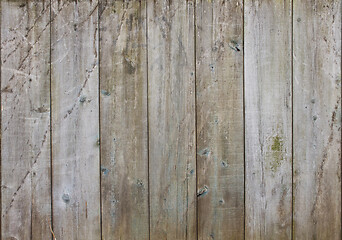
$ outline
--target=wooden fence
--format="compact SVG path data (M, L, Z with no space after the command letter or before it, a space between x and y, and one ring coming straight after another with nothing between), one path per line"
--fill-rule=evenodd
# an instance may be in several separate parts
M235 239L341 239L341 0L335 0L157 0L1 0L1 240L77 239L81 240L118 239L126 240Z

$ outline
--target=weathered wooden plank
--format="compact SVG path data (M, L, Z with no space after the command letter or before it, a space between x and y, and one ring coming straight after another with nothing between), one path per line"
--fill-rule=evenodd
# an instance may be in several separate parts
M197 112L197 131L198 207L198 239L243 239L244 235L244 153L243 98L243 6L242 1L202 1L198 0L196 4L196 70Z
M148 179L147 104L147 65L146 36L146 2L137 0L131 1L124 1L101 1L100 20L100 65L101 133L102 219L103 239L135 239L140 240L149 239Z
M52 0L51 47L51 62L52 127L53 195L53 225L55 233L57 239L101 239L100 226L100 177L99 154L99 119L98 86L99 82L98 75L98 2L86 0L73 1L69 0Z
M2 121L1 128L1 193L2 197L1 230L1 239L48 239L52 237L49 228L51 220L50 148L50 66L49 62L50 56L49 46L50 42L50 30L49 26L50 6L48 2L38 1L17 1L3 0L1 4L1 102Z
M195 113L195 102L194 21L194 3L190 1L173 1L164 0L160 1L147 1L148 53L148 87L149 131L149 159L150 199L150 239L196 239L196 184Z
M341 239L341 1L299 1L295 0L293 8L293 67L294 85L293 89L294 145L294 227L294 239Z
M291 9L291 1L264 1L245 1L244 17L245 21L244 33L245 43L244 65L245 73L245 143L246 183L245 221L246 239L291 239L292 197L292 144L291 61L291 26L292 22Z

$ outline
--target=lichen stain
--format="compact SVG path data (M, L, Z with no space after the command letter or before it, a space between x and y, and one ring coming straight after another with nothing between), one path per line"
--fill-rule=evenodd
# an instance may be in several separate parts
M283 151L284 145L283 140L280 136L276 135L276 136L272 138L272 142L271 149L272 159L270 163L270 168L273 173L277 172L278 169L282 163L283 159L284 161Z
M276 137L273 137L273 143L271 147L271 150L274 151L282 151L283 147L283 143L282 139L278 136L274 136Z

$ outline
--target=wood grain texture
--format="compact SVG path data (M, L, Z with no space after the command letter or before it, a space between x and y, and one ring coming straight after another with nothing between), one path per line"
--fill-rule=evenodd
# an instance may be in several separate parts
M37 1L9 1L3 0L1 4L1 109L2 116L1 133L1 191L2 199L1 206L2 210L1 217L1 239L49 239L51 235L49 229L49 225L51 221L50 150L50 77L50 66L49 62L50 56L49 46L50 42L49 20L50 14L50 7L47 2Z
M1 206L0 239L52 239L93 239L181 240L260 239L341 239L341 147L341 103L341 0L288 0L282 1L260 0L153 0L0 0L1 71L0 76L1 128L0 132L1 158Z
M99 154L99 119L98 86L99 82L98 73L98 2L86 0L81 1L59 0L52 0L51 49L51 58L52 124L53 189L53 227L57 239L101 239L100 224L100 177Z
M149 154L150 204L150 239L196 239L196 174L195 113L195 73L194 51L194 3L190 1L171 1L164 0L160 1L147 1L148 37L148 84L149 142Z
M245 132L246 202L245 217L246 239L291 239L292 191L292 128L291 77L291 1L272 1L264 0L262 1L245 1L245 26L244 30L245 48Z
M198 1L196 5L196 74L197 108L197 151L198 187L197 191L198 197L198 239L243 239L244 235L244 177L243 102L243 8L242 1Z
M294 239L341 239L341 1L301 1L295 0L293 8L294 21L293 26L293 51L294 97L293 101L294 107L294 210Z
M146 1L101 1L100 20L100 61L101 135L102 217L103 239L135 239L140 240L149 239L148 179L147 104L147 65L146 36Z

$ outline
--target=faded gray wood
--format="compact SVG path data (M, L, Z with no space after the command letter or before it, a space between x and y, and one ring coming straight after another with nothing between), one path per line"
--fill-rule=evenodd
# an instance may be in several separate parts
M71 1L67 0L52 0L51 50L52 118L53 196L53 227L57 239L101 239L100 224L100 176L99 153L99 105L98 86L99 82L98 73L98 2L86 0Z
M243 8L242 1L198 1L196 5L196 72L197 106L197 129L198 209L198 239L243 239L244 235L244 177L243 102Z
M132 1L101 1L100 20L100 69L101 113L100 117L101 123L101 137L102 215L103 239L135 239L140 240L149 239L148 178L147 98L147 72L146 29L146 2L136 0Z
M245 215L246 239L291 239L291 230L292 178L292 124L291 77L291 1L245 1L244 15L245 23L244 33L245 45L245 59L245 133L246 203Z
M195 111L195 103L194 20L194 3L190 1L171 1L164 0L160 1L147 1L148 37L148 105L149 131L149 168L150 190L150 239L196 239L196 176Z
M296 0L293 7L294 13L293 34L293 51L294 97L293 101L294 107L294 140L294 194L293 198L294 206L294 239L341 239L341 1L317 1L310 3Z
M1 206L1 239L47 239L51 237L49 226L51 220L50 151L50 89L50 67L49 63L50 53L49 49L50 41L49 21L50 9L48 2L38 1L9 1L3 0L1 4L1 114L2 121L1 128L1 193L2 197Z
M51 239L51 234L60 239L255 239L341 239L341 1L259 1L189 0L183 1L67 0L1 0L1 22L1 210L0 239Z

